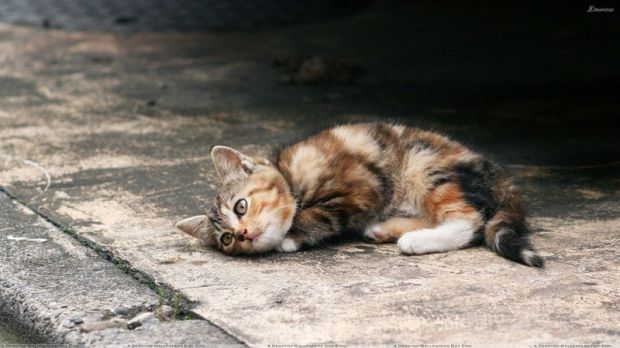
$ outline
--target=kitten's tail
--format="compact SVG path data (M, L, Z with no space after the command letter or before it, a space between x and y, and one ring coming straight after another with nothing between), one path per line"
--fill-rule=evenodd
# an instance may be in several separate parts
M520 207L519 203L516 201L514 205L510 204L502 210L499 211L487 224L485 228L485 243L487 247L501 256L514 261L533 267L544 267L544 260L537 254L532 246L528 236L530 231L525 221L523 212Z

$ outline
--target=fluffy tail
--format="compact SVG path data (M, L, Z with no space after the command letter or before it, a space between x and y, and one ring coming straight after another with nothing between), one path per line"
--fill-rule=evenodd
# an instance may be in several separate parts
M544 267L544 260L537 254L531 244L529 237L530 231L524 220L524 215L517 202L517 206L507 207L497 213L487 224L485 228L485 243L487 247L501 256L528 266L537 267Z

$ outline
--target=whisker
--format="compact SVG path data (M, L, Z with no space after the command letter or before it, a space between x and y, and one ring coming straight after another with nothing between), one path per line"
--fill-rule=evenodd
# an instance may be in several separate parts
M294 204L287 204L276 208L269 213L269 215L271 215L278 211L278 210L293 206L298 207L298 204L296 203L292 203Z

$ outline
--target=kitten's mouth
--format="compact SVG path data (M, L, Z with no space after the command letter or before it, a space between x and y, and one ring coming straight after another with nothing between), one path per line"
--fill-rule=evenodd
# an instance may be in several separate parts
M237 240L241 242L246 241L252 242L259 238L260 234L253 236L248 236L247 234L243 235L244 234L238 234L237 236Z

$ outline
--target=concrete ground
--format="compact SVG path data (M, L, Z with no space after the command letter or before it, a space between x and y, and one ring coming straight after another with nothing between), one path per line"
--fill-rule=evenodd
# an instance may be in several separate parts
M254 347L272 344L465 344L476 345L591 344L620 345L620 266L620 172L619 139L613 122L620 114L617 93L620 75L615 61L619 54L617 15L587 14L585 8L547 8L469 7L377 2L368 11L330 21L249 33L141 34L72 33L0 24L0 184L5 192L147 285L139 293L153 297L156 289L165 289L164 299L180 298L193 314L227 333L216 337L222 344L232 339ZM536 235L534 241L547 263L545 270L530 269L504 260L481 248L407 258L398 254L395 245L371 245L353 241L293 254L233 259L203 247L171 226L179 218L200 213L210 201L216 184L208 153L211 145L226 144L250 153L266 152L274 146L335 123L390 119L442 132L504 163L521 187ZM286 82L271 62L301 55L319 55L348 62L364 71L358 82L311 84ZM27 228L24 222L0 231L6 259L18 253L8 235ZM13 281L29 285L28 269L11 275ZM67 238L57 229L46 232L50 238Z
M95 345L104 346L164 342L168 344L218 344L239 345L238 341L204 320L175 318L183 315L181 305L168 302L162 293L154 291L125 273L117 266L103 258L24 206L12 200L4 193L0 193L0 230L3 234L3 251L0 257L0 314L4 317L11 317L13 324L17 324L29 334L26 341L23 337L13 338L14 343L41 343L46 341L76 345ZM144 317L138 327L132 327L132 319ZM172 313L164 315L162 310L166 305Z

